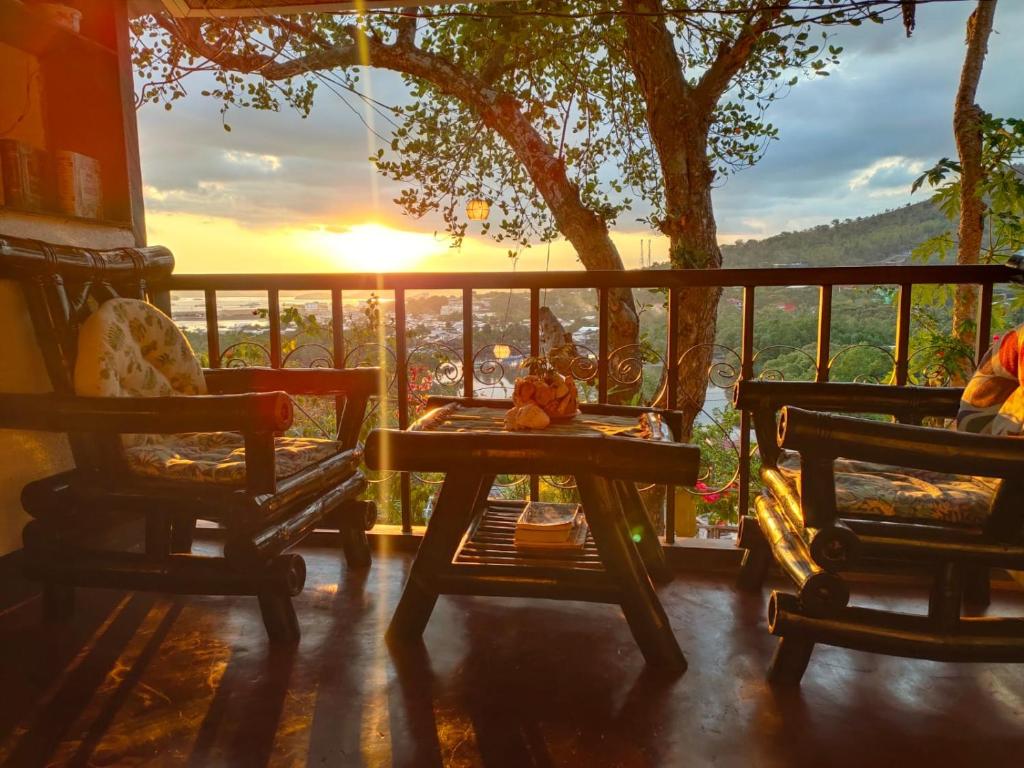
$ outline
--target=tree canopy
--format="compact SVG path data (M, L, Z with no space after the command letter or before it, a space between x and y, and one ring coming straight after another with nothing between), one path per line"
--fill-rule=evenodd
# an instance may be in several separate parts
M373 104L387 133L375 161L383 174L407 184L397 202L414 217L438 210L453 235L465 233L464 202L477 196L492 201L501 217L483 226L494 237L519 245L556 238L560 228L536 178L510 140L513 134L534 139L535 151L560 167L586 207L608 226L628 212L658 230L666 217L664 172L650 125L657 112L696 113L707 132L707 152L715 178L755 163L778 132L765 116L768 106L804 75L825 76L841 50L828 42L830 25L882 19L898 2L851 10L848 2L793 3L806 10L784 11L778 2L716 0L692 11L688 2L538 2L379 12L220 20L143 17L135 23L135 62L141 81L140 100L170 106L189 92L189 75L207 71L216 84L203 86L202 94L218 101L226 118L233 107L276 110L288 106L307 116L326 92L363 95L364 64L398 70L406 81L409 97L396 104ZM686 104L650 97L637 82L637 37L630 37L629 19L644 19L656 16L676 51ZM488 105L507 101L517 115L502 125L488 125Z

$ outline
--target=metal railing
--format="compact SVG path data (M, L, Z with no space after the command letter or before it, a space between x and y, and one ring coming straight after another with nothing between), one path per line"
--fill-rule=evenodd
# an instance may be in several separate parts
M951 266L909 266L517 273L258 274L176 275L155 290L154 300L170 314L173 292L202 291L207 351L211 368L227 364L218 327L218 296L235 290L265 295L268 342L263 351L264 363L276 368L296 363L295 349L286 350L282 333L281 302L282 292L313 291L330 293L330 316L317 364L345 367L359 361L366 351L350 347L346 335L346 293L393 294L393 339L379 338L377 350L394 368L388 381L397 412L397 427L406 429L416 407L408 375L421 346L410 349L407 306L409 292L452 292L461 297L461 344L445 344L434 360L441 360L445 387L467 397L480 396L497 373L508 373L500 358L475 344L474 291L527 291L529 296L528 349L514 352L536 356L541 352L540 319L543 295L551 291L584 289L597 292L597 345L593 351L581 343L576 375L590 386L589 395L598 402L606 402L615 386L633 384L651 366L661 369L658 394L646 397L670 409L680 407L679 362L692 350L680 349L677 329L683 289L697 286L740 290L741 328L739 350L716 344L715 372L708 371L712 384L728 389L739 378L749 379L766 374L756 370L762 350L756 349L758 290L775 287L816 287L818 294L817 328L813 356L813 380L827 382L835 360L855 343L835 352L832 345L833 299L836 289L845 286L884 286L895 293L895 325L892 348L873 347L892 359L890 382L902 386L915 382L912 375L911 316L913 289L918 286L973 285L979 288L975 362L990 347L994 287L1020 279L1018 271L995 265ZM664 349L609 349L609 295L614 289L656 290L664 294ZM741 412L738 431L726 436L736 442L737 509L748 510L752 452L750 414ZM400 481L401 524L405 532L412 532L411 478L403 474ZM674 495L669 492L663 500L665 542L674 543L676 535ZM539 490L538 478L530 479L530 493L535 498Z

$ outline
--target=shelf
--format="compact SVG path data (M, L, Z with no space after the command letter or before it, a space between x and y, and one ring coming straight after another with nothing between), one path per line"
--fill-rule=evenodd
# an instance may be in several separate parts
M485 510L467 536L454 560L456 565L483 565L522 566L577 570L604 571L595 543L589 532L582 550L551 550L518 548L514 542L515 525L524 507L524 502L489 499Z
M49 219L57 219L62 221L120 229L130 229L132 225L130 221L111 219L99 219L76 216L57 211L39 211L24 209L12 206L0 206L0 214L9 212L22 216L35 217Z
M116 51L90 38L59 26L48 20L44 14L17 0L0 0L0 42L41 57L51 53L98 56L116 61Z

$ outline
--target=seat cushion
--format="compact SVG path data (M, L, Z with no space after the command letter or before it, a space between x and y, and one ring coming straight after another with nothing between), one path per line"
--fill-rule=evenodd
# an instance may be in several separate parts
M96 397L137 397L205 394L207 390L201 366L187 339L170 318L153 306L141 300L115 298L105 302L82 324L79 333L74 382L76 395Z
M1008 436L1020 436L1024 429L1024 367L1021 363L1021 356L1024 352L1021 336L1024 325L1000 336L983 358L981 363L964 390L957 418L956 426L959 431Z
M838 458L835 463L836 499L840 516L872 516L962 525L980 525L988 517L990 504L998 481L963 475L955 475ZM788 483L799 489L800 459L798 453L786 451L780 458L778 466Z
M158 442L125 447L125 458L131 472L137 475L168 480L229 485L244 485L246 476L244 439L239 433L220 432L176 435L168 436ZM299 437L276 437L275 442L275 466L277 479L283 479L339 453L343 450L340 443L327 439Z

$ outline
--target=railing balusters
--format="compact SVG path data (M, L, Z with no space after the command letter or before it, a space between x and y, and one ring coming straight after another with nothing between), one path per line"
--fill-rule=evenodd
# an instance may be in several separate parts
M344 335L344 320L343 297L341 289L331 289L331 296L332 355L335 368L346 368L345 361L346 353Z
M740 377L744 379L752 379L754 375L753 369L754 349L754 316L756 304L755 286L744 286L743 290L741 338ZM740 415L740 440L738 506L739 515L745 515L749 509L749 490L751 475L751 443L750 436L751 424L749 411L743 410Z
M409 400L408 354L406 332L406 297L404 288L395 288L394 293L394 308L396 337L395 344L397 369L396 374L398 405L398 427L403 430L407 429L409 422ZM409 474L403 471L400 477L402 531L409 534L412 530L411 485Z
M219 332L217 318L217 304L216 289L206 289L204 293L205 297L205 312L207 331L207 344L209 363L210 368L221 368L220 353Z
M268 291L268 310L270 334L270 363L272 368L280 368L282 364L282 348L280 306L279 289L273 288Z
M540 336L539 321L540 299L540 287L530 287L530 355L537 358L540 354ZM540 500L539 481L539 477L533 474L529 479L530 495L531 500Z
M462 347L463 361L462 373L463 377L463 395L468 398L473 397L475 388L474 383L473 320L473 293L472 288L462 288L462 309L463 343Z
M540 287L532 287L530 290L530 355L535 357L540 355L540 336L539 321L540 299Z
M162 311L167 317L172 317L171 295L170 291L165 289L154 290L149 289L149 300L154 306Z
M983 283L981 287L978 310L975 365L979 364L991 345L991 331L993 288L993 283Z
M681 291L677 286L669 289L667 320L667 384L666 403L668 408L674 411L678 406L679 370L680 355L679 340L677 332L679 317Z
M609 356L609 289L601 286L598 290L599 313L598 356L598 403L608 403L608 370L611 363Z
M753 367L754 355L754 322L756 303L755 287L751 285L743 287L741 346L741 378L746 379L752 379L754 375Z
M331 355L334 368L346 368L345 355L343 298L341 289L331 289L331 325L332 347ZM347 399L343 396L334 397L335 404L335 417L336 433L340 437L343 424L344 410L347 406Z
M899 288L897 310L894 383L899 386L905 386L909 380L909 351L913 284L901 284Z
M679 338L676 330L678 326L681 291L678 287L671 287L668 293L667 321L666 336L667 340L666 359L666 385L665 404L668 409L675 410L678 406L679 372ZM675 542L676 515L675 492L674 486L666 486L665 526L665 542L671 545Z
M995 283L1009 282L1016 274L998 265L969 267L953 266L750 270L675 270L662 273L528 273L340 275L183 275L175 276L153 287L150 295L170 312L170 292L202 290L205 300L206 336L210 367L221 367L222 344L218 324L218 291L261 291L268 297L270 364L277 368L284 364L280 291L329 290L332 314L328 336L336 367L345 367L346 341L343 298L346 290L394 291L395 358L398 369L393 372L399 413L396 426L406 429L413 416L410 391L406 291L455 289L461 293L463 314L462 383L444 391L477 395L473 370L474 348L474 290L529 290L529 354L541 354L539 314L543 290L597 290L599 317L596 384L598 401L607 402L617 380L611 370L610 305L613 290L654 286L668 289L665 387L657 405L677 410L683 397L679 386L680 342L677 333L683 289L690 286L740 287L744 291L738 375L743 379L755 378L755 339L756 289L764 286L817 285L820 292L814 380L821 382L830 378L832 304L836 285L886 285L898 287L892 382L905 386L911 379L910 346L913 285L963 284L980 286L977 320L976 353L980 359L990 346ZM744 515L750 507L752 433L750 413L740 413L739 466L739 512ZM401 519L404 532L412 531L411 475L401 475ZM665 506L665 541L675 541L675 497L670 486ZM539 478L529 478L530 498L539 497Z
M829 285L821 285L819 291L819 307L815 382L827 382L829 378L830 342L833 286Z

